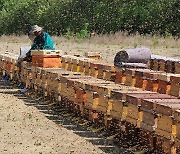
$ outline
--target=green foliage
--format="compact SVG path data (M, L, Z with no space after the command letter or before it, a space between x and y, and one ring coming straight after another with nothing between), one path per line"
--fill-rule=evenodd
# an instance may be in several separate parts
M66 38L69 39L73 37L74 37L74 33L69 29L71 28L67 28L67 31L65 35Z
M79 39L84 39L89 37L90 35L88 31L88 25L90 24L86 23L85 22L84 28L82 30L81 29L79 33L76 33L76 37Z
M103 33L114 33L118 31L126 31L130 34L136 33L145 34L155 35L159 34L162 35L167 36L167 34L173 36L180 36L180 26L179 22L180 16L179 9L180 11L179 0L161 0L157 2L157 0L112 0L7 0L0 0L0 34L10 34L14 33L17 34L26 33L29 31L29 27L34 24L38 24L44 27L45 30L52 34L59 35L63 34L68 38L76 35L77 38L82 39L89 37L89 32L93 31L100 34ZM89 23L87 27L85 27L85 23Z

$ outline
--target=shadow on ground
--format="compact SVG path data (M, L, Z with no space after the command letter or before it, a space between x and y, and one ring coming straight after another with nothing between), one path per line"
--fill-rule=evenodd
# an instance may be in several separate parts
M65 128L72 131L76 134L84 138L89 142L90 142L98 147L103 151L106 153L113 154L131 154L131 152L127 150L129 149L122 148L116 145L111 141L107 140L105 136L103 136L101 132L92 131L92 126L90 122L76 116L72 113L66 112L68 111L64 109L57 106L58 105L52 107L44 99L45 98L38 98L32 95L27 95L20 93L18 86L10 82L1 80L0 83L0 93L13 95L19 99L23 100L27 106L33 106L37 108L40 112L43 112L46 117L54 122L59 125L61 125ZM49 102L51 103L53 104L53 102Z

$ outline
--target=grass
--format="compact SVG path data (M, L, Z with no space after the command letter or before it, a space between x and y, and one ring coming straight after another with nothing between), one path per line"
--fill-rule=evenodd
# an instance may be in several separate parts
M56 45L56 49L61 49L66 52L72 53L78 51L83 54L84 52L91 51L95 51L103 53L101 54L103 59L109 62L113 62L113 58L117 52L123 49L129 48L146 47L151 49L152 53L162 55L162 56L175 57L180 58L180 39L174 38L171 36L164 37L156 36L152 36L148 35L142 36L138 34L132 35L127 35L126 33L118 32L114 34L97 35L95 34L90 37L90 38L81 40L83 39L78 40L77 38L73 38L67 39L64 37L53 36ZM27 36L23 35L24 36L13 36L15 35L7 36L4 35L0 37L0 52L4 52L7 51L19 54L19 51L20 47L30 45L31 43Z

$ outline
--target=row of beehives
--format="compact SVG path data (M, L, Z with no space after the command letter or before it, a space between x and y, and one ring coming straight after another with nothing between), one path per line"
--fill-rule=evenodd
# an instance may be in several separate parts
M136 88L132 86L128 86L121 84L117 84L111 81L107 81L112 79L112 72L110 71L113 66L104 63L101 79L95 78L100 75L97 68L96 70L97 61L92 60L85 58L83 63L78 62L80 58L72 56L62 56L62 67L65 69L57 68L44 68L32 66L29 63L23 62L21 66L21 72L15 64L15 60L6 56L1 57L0 65L3 75L9 75L14 80L19 80L24 83L27 87L31 88L44 96L48 96L55 101L60 102L62 98L67 98L66 106L68 106L74 111L79 112L81 116L87 117L93 121L100 121L108 128L113 121L116 121L118 125L125 125L127 130L130 123L131 127L135 127L142 131L138 134L137 133L139 139L145 141L149 148L155 147L158 149L158 153L175 152L175 146L177 154L179 152L180 140L180 110L180 99L169 95L156 93L157 92L144 91L143 88ZM126 84L133 82L132 77L126 76L127 72L123 77L123 82ZM94 68L90 66L94 64ZM116 76L114 80L117 80ZM136 80L137 83L140 80ZM77 73L82 72L84 73Z
M156 92L164 94L168 94L173 96L180 97L180 74L166 73L163 71L159 71L147 69L131 69L129 68L123 69L115 67L113 65L100 61L94 60L87 58L73 56L67 55L65 55L61 57L61 64L60 66L66 70L85 73L83 74L88 75L102 79L104 79L110 81L115 81L115 83L119 83L140 88L142 88L145 90Z
M158 71L147 69L137 69L139 68L134 69L128 68L124 69L115 67L112 65L99 61L92 60L85 58L70 56L67 55L62 57L62 67L66 70L85 73L83 74L87 75L92 76L97 78L115 82L116 83L124 84L128 86L133 86L138 88L142 88L145 90L156 92L164 94L167 94L178 97L180 96L180 74L166 73L162 71Z
M173 73L180 74L180 60L172 58L169 58L157 55L152 55L150 63L150 69L158 71L164 71L168 73Z

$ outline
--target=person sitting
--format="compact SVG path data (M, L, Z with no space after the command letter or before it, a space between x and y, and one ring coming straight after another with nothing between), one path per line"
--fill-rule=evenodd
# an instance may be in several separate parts
M30 39L33 38L33 43L30 50L26 53L26 57L23 59L26 61L31 62L32 60L31 54L31 50L55 50L54 43L53 39L52 38L48 33L43 31L43 28L38 26L39 25L35 25L31 27L31 30L29 36ZM34 38L32 37L34 34Z

